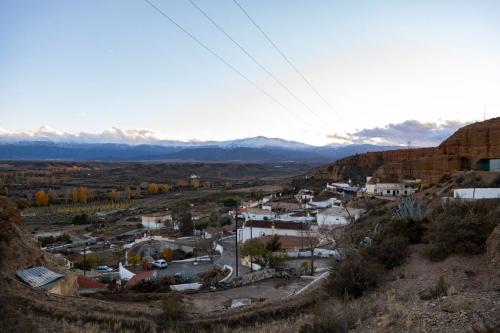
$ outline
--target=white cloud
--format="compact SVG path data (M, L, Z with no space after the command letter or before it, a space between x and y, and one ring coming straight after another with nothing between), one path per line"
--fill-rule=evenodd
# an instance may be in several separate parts
M422 122L415 120L407 120L400 123L392 123L385 126L359 130L350 133L342 134L333 133L327 136L337 142L350 143L363 143L385 145L406 145L409 143L414 146L437 146L444 140L451 135L458 129L470 123L452 120L446 120L439 123L433 122Z

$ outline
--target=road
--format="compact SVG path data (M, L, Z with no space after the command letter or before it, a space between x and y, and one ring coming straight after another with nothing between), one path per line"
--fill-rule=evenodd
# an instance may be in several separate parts
M236 266L235 253L235 236L224 239L224 240L218 242L224 249L223 253L219 258L214 260L215 263L221 267L225 265L230 265L234 270ZM239 274L244 274L250 270L241 266L241 260L239 263Z
M196 265L194 265L193 262L186 262L178 263L180 262L169 263L167 268L157 270L157 278L163 278L169 276L173 276L177 273L182 273L186 276L190 276L195 277L198 273L203 272L209 270L213 267L213 264L207 261L200 262Z

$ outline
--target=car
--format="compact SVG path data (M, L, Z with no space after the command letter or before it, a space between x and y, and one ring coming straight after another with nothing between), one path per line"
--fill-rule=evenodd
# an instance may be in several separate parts
M166 261L167 260L162 259L158 259L160 260L157 260L153 262L153 266L159 269L166 268L168 265Z
M106 273L111 272L114 270L110 267L105 265L101 266L98 266L96 270L98 271L96 272L102 273Z

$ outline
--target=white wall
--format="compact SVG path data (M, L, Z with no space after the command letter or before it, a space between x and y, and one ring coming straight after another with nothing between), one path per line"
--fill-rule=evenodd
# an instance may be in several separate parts
M487 199L500 198L500 188L468 188L464 189L458 189L454 190L454 198L473 199Z
M256 238L264 236L271 236L274 234L281 236L297 236L306 235L305 231L301 232L300 230L288 229L275 229L273 234L273 229L269 228L263 228L253 227L251 232L251 227L243 227L243 229L239 230L238 235L238 242L244 242L250 239L251 233L253 238Z

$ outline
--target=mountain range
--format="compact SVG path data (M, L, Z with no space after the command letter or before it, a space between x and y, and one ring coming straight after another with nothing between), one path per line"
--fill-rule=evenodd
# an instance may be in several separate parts
M224 141L159 141L154 144L143 144L137 145L110 143L87 143L38 141L0 142L0 160L63 160L86 161L94 160L109 161L205 161L209 162L222 161L284 162L307 162L320 163L337 160L350 155L374 151L380 151L401 148L397 146L382 146L365 144L313 146L303 143L276 138L270 138L260 136L256 137Z

